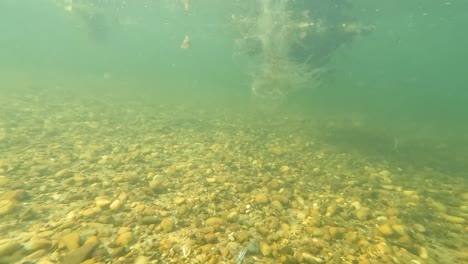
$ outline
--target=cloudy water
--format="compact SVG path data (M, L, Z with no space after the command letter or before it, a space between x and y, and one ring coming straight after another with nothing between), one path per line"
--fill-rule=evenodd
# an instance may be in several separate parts
M0 263L9 263L375 263L468 263L468 133L467 48L468 1L445 1L295 0L149 0L133 1L111 0L2 0L0 6Z

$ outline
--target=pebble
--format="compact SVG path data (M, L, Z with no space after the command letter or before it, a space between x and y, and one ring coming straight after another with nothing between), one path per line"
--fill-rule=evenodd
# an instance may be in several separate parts
M249 233L247 231L241 230L242 231L237 232L236 237L238 242L241 243L245 241L249 238Z
M72 251L72 252L65 256L62 263L65 264L79 264L89 258L92 252L96 247L99 244L95 242L93 243L88 243Z
M255 202L258 204L266 204L268 202L268 198L266 194L262 193L255 195Z
M280 167L280 171L283 173L285 173L289 171L289 167L285 165L284 165Z
M271 207L271 208L278 211L282 211L283 210L283 206L279 201L275 200L273 202L272 200Z
M0 216L6 215L11 213L15 210L16 206L16 202L13 200L0 200Z
M231 211L231 212L227 214L226 219L228 222L233 223L237 221L239 216L238 212L236 211Z
M406 235L406 227L402 225L396 224L397 225L392 225L391 227L398 235L402 236Z
M359 207L361 208L357 209L355 213L357 218L360 220L367 220L369 218L370 212L370 208L366 207Z
M77 232L73 232L66 235L65 235L61 238L60 239L58 243L58 248L61 249L66 248L71 251L72 250L77 249L80 245L80 236Z
M110 205L109 207L110 209L116 211L114 210L118 210L121 207L122 203L118 198L117 200L113 201Z
M208 177L210 178L206 178L207 183L215 183L216 182L216 178L214 177Z
M218 239L217 238L216 234L214 232L210 232L206 234L205 234L204 238L206 242L206 243L210 243L212 244L216 243Z
M220 226L224 224L224 220L222 218L216 217L212 217L208 218L205 222L205 224L208 226Z
M271 254L272 250L270 245L266 242L265 241L261 241L259 244L259 249L262 255L267 257Z
M45 249L49 249L52 244L52 243L50 240L42 238L33 238L25 245L25 249L30 252L34 252L38 250Z
M174 201L174 202L176 205L180 205L184 203L186 200L184 197L177 197Z
M102 208L111 204L112 201L106 197L100 196L95 198L96 206L100 208Z
M145 225L156 224L160 221L159 220L156 216L144 216L143 218L142 216L141 223Z
M2 240L4 241L0 241L0 257L9 256L13 255L13 253L20 249L22 247L20 243L16 241L12 240Z
M163 231L167 233L170 232L174 230L175 224L173 220L169 218L165 218L161 221L160 226L160 227Z
M414 224L413 226L414 230L420 233L422 233L426 232L426 229L423 225L419 224Z
M428 257L428 253L426 248L424 247L419 247L418 249L418 253L419 257L423 259L427 259Z
M459 224L461 224L465 223L465 219L460 217L448 215L443 214L445 215L442 215L443 219L444 219L448 222Z
M122 246L129 246L133 239L133 235L132 232L128 231L121 234L117 237L116 241L115 241L117 245Z
M393 230L391 226L388 224L383 224L379 226L378 229L383 235L388 236L392 235L393 234Z
M69 170L67 169L63 169L61 170L57 172L56 172L54 176L57 178L60 178L68 174L69 172Z
M325 262L321 259L312 255L312 254L305 252L303 252L302 255L304 262L305 263L322 263Z
M90 208L84 209L85 210L81 211L81 215L85 217L90 217L94 216L100 212L101 212L101 211L100 207L92 207L94 208Z
M149 261L148 257L141 255L140 255L135 259L134 264L148 264L149 262Z

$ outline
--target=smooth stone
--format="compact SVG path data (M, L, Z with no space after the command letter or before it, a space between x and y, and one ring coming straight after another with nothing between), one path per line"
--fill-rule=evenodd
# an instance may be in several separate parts
M141 256L139 256L135 259L134 264L148 264L149 262L149 261L148 257L140 255Z
M68 169L63 169L55 173L55 177L58 178L60 178L66 175L70 172Z
M52 242L47 239L41 238L33 238L25 245L25 249L28 251L33 252L42 249L49 249L52 244Z
M280 171L283 173L285 173L289 171L289 167L286 165L284 165L280 167Z
M80 235L76 232L72 232L74 233L70 233L64 236L59 240L58 247L60 249L66 248L71 251L76 249L79 248L80 244Z
M161 221L160 225L161 229L165 232L167 233L172 231L174 229L175 225L174 221L172 219L168 218L165 218Z
M391 226L388 224L383 224L379 226L378 229L383 235L388 236L392 235L393 234L393 230Z
M63 258L63 264L79 264L83 262L85 260L89 258L92 252L96 247L99 243L88 243L74 250Z
M262 255L266 257L268 257L270 255L272 251L270 246L265 241L261 241L259 244L259 249Z
M224 220L222 218L216 217L211 217L209 218L205 221L205 224L208 226L213 226L215 225L220 226L224 224Z
M102 210L98 207L92 207L94 208L90 208L84 209L85 210L81 211L81 215L85 217L91 217L99 213Z
M249 233L246 231L242 230L238 232L237 231L236 237L238 242L241 243L247 240L249 236Z
M443 215L443 218L448 222L459 224L461 224L465 223L465 219L460 217L448 215Z
M120 246L127 246L131 243L133 239L133 235L132 232L128 231L128 232L123 233L118 236L116 240L116 244Z
M357 218L360 220L367 220L369 218L370 212L370 208L366 207L359 207L361 208L357 209L355 213Z
M179 197L175 199L174 202L176 205L180 205L184 203L186 200L184 197Z
M266 204L268 202L268 198L266 194L262 193L255 195L255 202L258 204Z
M112 210L116 210L120 208L122 204L123 203L119 200L116 200L112 202L109 207Z
M11 213L15 210L16 206L16 202L13 200L0 200L0 216L6 215Z
M217 238L216 234L212 232L208 232L210 233L205 234L204 238L207 244L208 243L213 244L217 242L218 239Z
M227 214L226 219L228 222L233 223L237 221L239 216L238 212L236 211L231 211L231 212Z
M159 220L158 217L154 216L143 216L141 220L141 223L145 225L156 224L160 221Z
M21 244L16 241L10 240L5 240L0 242L0 257L13 255L13 253L20 249L22 247Z
M95 198L96 206L100 208L102 208L111 204L112 201L106 197L102 197L101 195L101 197L97 197Z
M277 211L281 211L283 210L283 206L279 201L275 200L271 202L271 208Z

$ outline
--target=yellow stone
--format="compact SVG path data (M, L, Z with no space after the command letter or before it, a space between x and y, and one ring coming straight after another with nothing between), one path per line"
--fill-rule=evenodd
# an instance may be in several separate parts
M378 229L383 235L388 236L392 235L393 234L393 230L391 226L388 224L383 224L379 226Z
M284 165L280 167L280 171L283 173L288 172L289 171L289 167L285 165Z
M126 232L118 236L116 240L116 244L120 246L127 246L132 242L133 238L133 234L129 231L130 232Z

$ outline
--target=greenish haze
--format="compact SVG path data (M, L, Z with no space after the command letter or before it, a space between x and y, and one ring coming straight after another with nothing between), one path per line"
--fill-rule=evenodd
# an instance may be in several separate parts
M66 10L66 1L28 0L23 1L3 0L0 4L0 77L2 81L1 91L6 92L24 87L37 90L60 87L86 93L90 96L107 98L120 94L129 99L156 101L163 95L181 104L201 102L205 104L220 103L233 106L248 106L252 109L260 109L273 116L279 111L298 111L332 123L342 121L347 124L365 122L365 132L345 128L342 139L353 137L384 137L383 142L404 141L400 138L417 138L419 134L435 140L437 145L447 145L451 153L466 153L467 139L468 92L466 88L468 48L468 37L466 33L468 2L459 0L449 1L354 1L350 11L360 22L376 27L371 34L357 38L333 53L328 67L331 72L317 88L300 90L276 100L258 99L251 92L252 71L247 57L242 54L234 44L239 35L232 18L240 13L256 14L259 10L241 10L238 1L194 1L187 13L180 1L104 1L99 8L107 17L106 28L96 36L85 19L73 10ZM191 46L187 49L179 48L186 34L190 36ZM468 162L462 158L462 166Z

